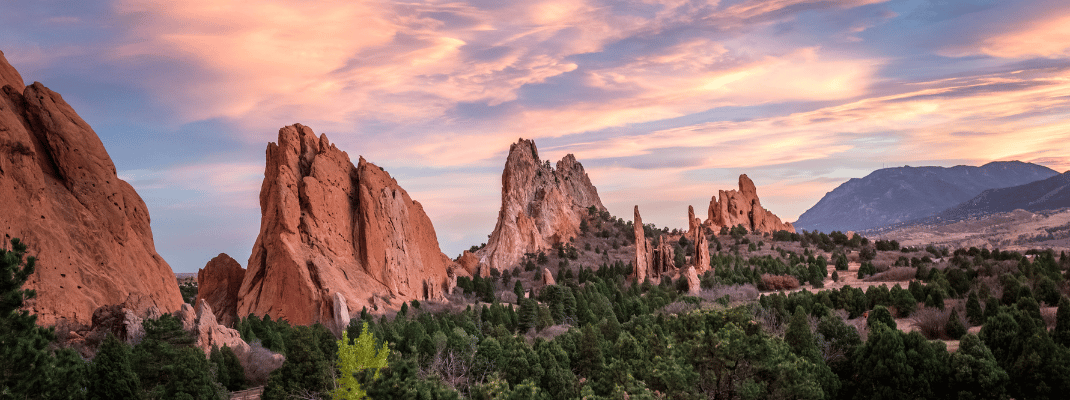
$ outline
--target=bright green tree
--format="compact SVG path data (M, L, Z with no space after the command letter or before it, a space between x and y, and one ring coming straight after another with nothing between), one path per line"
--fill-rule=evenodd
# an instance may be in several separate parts
M366 369L374 369L375 371L372 379L378 379L379 370L387 365L387 358L389 354L389 348L386 342L377 347L375 336L370 332L368 323L364 322L360 336L352 340L348 339L348 333L344 331L342 339L338 341L338 347L336 365L340 376L336 381L337 387L332 393L332 398L336 400L358 400L366 397L366 393L358 381L357 374Z

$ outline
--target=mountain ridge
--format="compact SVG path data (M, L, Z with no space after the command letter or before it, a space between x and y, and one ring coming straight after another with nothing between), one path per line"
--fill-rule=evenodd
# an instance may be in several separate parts
M794 224L797 229L824 231L856 231L881 227L934 215L955 206L976 196L985 190L1011 187L1049 178L1059 174L1052 169L1035 164L1018 161L993 161L977 167L962 165L947 167L930 166L916 167L909 166L879 169L862 178L852 178L828 193L812 207L802 214Z

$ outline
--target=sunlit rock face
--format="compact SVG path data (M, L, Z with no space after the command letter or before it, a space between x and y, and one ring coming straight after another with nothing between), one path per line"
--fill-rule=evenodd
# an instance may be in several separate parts
M522 139L511 145L502 176L502 204L496 225L485 247L476 252L480 265L499 270L512 267L519 262L526 253L533 253L551 248L554 243L565 242L579 234L581 220L592 205L599 211L605 210L592 183L580 163L570 153L558 161L555 168L550 166L549 161L540 161L534 141Z
M788 222L782 222L780 218L762 207L754 184L745 173L739 176L738 190L719 190L717 197L712 197L708 210L708 219L703 223L715 232L722 227L734 227L741 224L750 231L761 232L774 232L782 230L795 232L794 226Z
M346 299L346 310L357 311L363 308L400 307L400 301L440 297L448 288L455 264L441 252L434 229L421 204L411 199L406 191L383 169L360 158L355 166L347 154L331 144L325 135L318 136L308 127L297 124L280 129L277 142L267 146L265 176L260 195L262 214L261 229L253 248L238 296L237 315L268 315L302 325L323 322L329 326L334 323L335 298Z
M131 185L119 178L114 165L97 134L60 96L40 83L25 86L21 77L0 52L0 201L3 205L0 221L5 248L11 238L21 238L29 247L29 255L37 257L36 270L24 287L36 291L37 297L28 303L29 310L38 316L38 324L51 325L62 319L86 325L91 325L94 311L103 306L126 303L135 314L143 315L150 309L166 312L177 311L182 302L173 271L155 250L148 211L144 202Z

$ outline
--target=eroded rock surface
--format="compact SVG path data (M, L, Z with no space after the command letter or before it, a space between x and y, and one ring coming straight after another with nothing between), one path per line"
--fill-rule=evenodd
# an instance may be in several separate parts
M245 269L235 260L222 252L207 263L205 267L199 270L197 275L198 291L197 301L205 300L214 312L219 323L232 328L238 320L237 307L238 294L245 276Z
M634 271L633 273L636 280L641 283L645 281L648 277L653 256L651 247L645 236L642 219L637 205L634 210L633 224L636 254L633 264Z
M497 223L485 247L476 252L482 264L498 270L512 267L520 261L525 254L548 249L555 243L565 242L579 234L581 219L587 212L588 207L594 206L599 211L605 210L592 183L580 163L570 153L558 161L555 168L551 167L549 161L540 161L534 141L521 139L512 145L504 169L502 179L502 204Z
M355 166L347 154L331 144L325 135L316 136L310 128L296 124L280 129L277 143L269 143L266 153L265 177L260 196L262 215L261 231L255 243L238 296L238 315L267 315L303 325L319 322L334 323L332 295L339 292L347 302L347 310L372 309L392 304L382 304L382 298L405 301L439 295L449 286L447 268L454 263L440 251L435 231L421 204L413 200L383 169L360 158Z
M183 302L173 272L155 250L148 211L144 202L128 183L118 178L115 166L96 133L60 96L40 83L25 86L20 75L0 53L0 202L3 206L0 222L5 244L13 237L21 238L30 248L29 254L38 258L35 271L24 288L36 290L37 297L28 303L29 311L38 315L38 324L52 325L61 319L90 325L95 310L103 306L120 304L133 296L142 299L129 310L140 317L153 307L165 313L177 310Z
M712 230L717 231L722 227L734 227L741 224L750 231L765 232L775 232L781 230L795 232L795 229L790 222L782 222L780 218L761 206L754 183L745 173L739 176L739 190L720 190L717 197L712 197L708 210L708 219L703 223Z

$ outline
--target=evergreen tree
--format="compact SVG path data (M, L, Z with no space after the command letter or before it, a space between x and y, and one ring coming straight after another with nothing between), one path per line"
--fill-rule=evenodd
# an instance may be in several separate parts
M789 345L794 353L809 360L816 360L820 358L820 352L818 349L809 325L808 316L802 306L797 306L793 314L785 335L785 340Z
M909 290L903 289L897 284L891 290L891 297L892 305L895 306L897 315L901 318L909 317L915 310L917 306L917 300Z
M897 329L897 325L894 319L888 309L882 305L878 305L871 310L867 322L868 327L872 330L876 324L882 324L892 329Z
M0 398L51 398L67 393L80 398L81 389L71 386L83 381L85 368L74 363L69 354L62 355L62 365L57 365L57 360L48 347L55 336L52 329L39 327L36 323L37 316L23 309L26 300L34 298L36 294L33 290L20 289L35 269L36 258L32 256L24 258L28 247L18 239L14 238L10 240L11 250L0 248ZM68 368L72 374L84 374L81 376L55 376L55 368Z
M984 316L977 292L970 292L966 305L966 312L969 323L974 326L982 325L984 321Z
M517 298L517 305L522 305L521 300L523 300L525 292L521 281L518 279L514 285L513 291Z
M129 347L120 341L112 334L108 333L91 365L89 373L87 399L91 400L126 399L134 399L140 396L140 383L137 376L134 372L131 363L131 351Z
M1070 299L1066 296L1062 296L1059 302L1056 317L1056 325L1054 330L1052 333L1052 338L1055 342L1064 346L1070 347Z
M533 297L529 299L525 299L521 302L520 309L518 313L518 333L525 334L531 329L535 327L538 316L538 306L536 301Z
M953 308L945 326L945 332L951 339L956 340L960 338L965 334L967 329L962 322L957 310Z
M949 358L949 392L960 399L989 399L998 400L1007 398L1006 389L1009 379L1009 375L998 364L992 353L976 335L968 334L961 338L959 350L951 354Z
M312 328L300 326L296 328L294 339L288 348L286 359L281 367L271 373L269 380L263 392L262 398L266 400L284 400L296 395L304 395L323 396L329 388L332 380L330 364L318 346Z

